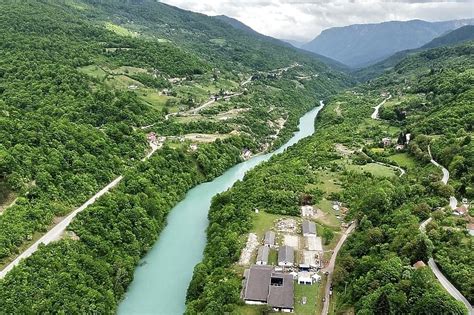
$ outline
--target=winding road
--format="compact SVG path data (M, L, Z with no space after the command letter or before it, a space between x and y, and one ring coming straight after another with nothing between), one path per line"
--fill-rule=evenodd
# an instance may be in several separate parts
M20 261L30 256L35 252L36 252L41 244L47 245L48 244L59 239L72 221L77 215L91 205L99 198L115 187L122 181L123 177L122 174L108 184L83 204L72 212L24 251L2 270L0 272L0 279L4 278L8 272L20 263ZM152 154L162 146L150 142L151 151L141 160L143 161L151 157Z
M390 94L388 97L384 99L381 103L374 107L374 111L372 115L371 116L372 119L378 120L379 118L379 111L380 107L388 101L392 96Z
M328 265L322 269L322 272L328 272L324 296L325 300L323 305L322 314L327 315L329 311L330 293L331 289L332 277L334 270L336 258L339 251L349 235L356 227L355 221L345 232L337 244L334 250Z
M438 280L441 284L448 292L451 296L457 300L462 302L466 307L470 315L474 315L473 307L465 297L455 287L441 272L433 258L429 258L428 265ZM432 221L431 217L424 221L420 224L419 229L422 233L425 233L426 225Z
M443 172L443 176L441 180L445 185L447 184L450 176L450 174L448 170L433 159L430 147L430 145L428 145L428 152L431 160L430 161L432 164L440 168L441 168L442 172ZM455 196L451 196L450 199L449 204L452 210L456 209L457 207L458 202Z
M455 287L442 273L439 269L434 260L431 257L427 263L443 287L447 290L449 294L457 300L462 302L466 307L471 315L474 314L472 306L468 301ZM433 159L430 147L428 144L428 152L431 159L430 162L434 165L442 169L443 176L441 181L446 185L448 182L450 174L448 170ZM454 210L457 206L457 200L455 196L450 196L450 208ZM419 230L424 233L426 225L431 222L432 218L430 218L421 223Z

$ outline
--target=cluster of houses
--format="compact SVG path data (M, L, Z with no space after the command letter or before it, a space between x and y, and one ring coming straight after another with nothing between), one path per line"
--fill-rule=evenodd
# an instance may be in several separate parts
M397 143L395 147L396 150L403 150L409 143L411 139L411 134L409 133L401 132L397 140ZM389 137L384 137L383 139L382 137L380 144L385 148L391 147L392 145L392 139Z
M315 271L321 268L321 259L323 252L322 242L321 238L317 236L316 225L313 221L304 220L302 224L302 232L305 242L305 249L300 252L298 264L296 261L295 248L286 244L278 247L277 267L269 265L269 259L271 250L277 248L276 243L276 233L272 231L267 231L264 236L263 243L258 249L256 263L244 272L243 289L241 295L246 304L266 304L271 307L274 311L292 312L294 308L294 281L296 280L298 284L305 284L310 285L320 281L321 278Z
M149 142L157 145L162 144L166 141L166 137L162 136L158 137L155 132L151 132L147 134L147 139Z

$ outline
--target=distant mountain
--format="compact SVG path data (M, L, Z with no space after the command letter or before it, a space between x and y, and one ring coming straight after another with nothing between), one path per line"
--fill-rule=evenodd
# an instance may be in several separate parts
M309 56L328 65L334 69L347 72L349 70L347 66L335 60L325 56L306 50L304 50L296 46L297 42L293 41L294 45L289 41L277 39L260 33L254 30L250 27L238 20L224 15L220 15L212 17L231 26L235 29L242 31L246 33L262 40L267 41L273 44L283 46L287 48L291 48L307 56Z
M295 41L297 40L285 39L280 39L283 41L288 43L297 48L302 48L302 46L306 44L305 42Z
M353 73L359 80L365 80L373 78L391 69L408 56L425 50L439 47L456 45L469 40L474 40L474 25L467 25L454 30L434 39L428 43L419 48L401 51L377 63L365 68L359 70Z
M427 49L456 44L466 41L470 40L474 40L474 25L465 25L448 33L434 39L430 42L426 44L421 47L423 49Z
M329 57L349 66L355 68L359 68L373 64L386 58L399 51L421 47L435 38L447 32L465 25L474 24L474 19L466 19L464 20L459 20L439 22L429 22L420 20L404 21L394 21L375 24L362 24L331 28L324 31L312 41L302 47L304 49Z

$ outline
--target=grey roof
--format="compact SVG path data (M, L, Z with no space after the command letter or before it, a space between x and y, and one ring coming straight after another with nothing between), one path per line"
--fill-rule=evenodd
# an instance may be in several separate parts
M283 286L278 286L270 285L268 299L267 303L269 306L281 308L288 308L292 309L294 306L294 290L293 277L291 274L275 273L272 276L272 278L283 278Z
M270 248L266 246L260 246L259 250L258 251L257 257L257 261L262 261L266 263L268 262L269 252L270 252Z
M273 271L273 267L264 265L254 265L249 270L245 288L244 300L249 300L266 302L268 297L269 291L269 284L271 279L271 275Z
M313 222L308 220L304 220L302 226L303 234L312 234L316 235L316 224Z
M264 243L266 245L274 245L275 243L275 232L271 231L267 231L265 234Z
M285 246L281 246L279 249L278 256L278 261L281 262L294 262L294 248L286 245Z

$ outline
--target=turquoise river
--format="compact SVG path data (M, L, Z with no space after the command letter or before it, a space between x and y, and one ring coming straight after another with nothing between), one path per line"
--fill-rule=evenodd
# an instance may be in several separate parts
M187 193L185 198L173 208L168 217L167 224L154 246L142 260L139 267L135 270L134 279L119 307L118 315L141 314L177 315L185 312L185 297L188 285L192 277L194 266L202 260L206 239L205 231L208 225L207 216L213 196L228 189L237 181L242 179L247 171L259 164L270 159L270 157L283 151L300 140L313 134L315 130L315 119L323 104L322 100L319 106L302 116L299 122L299 129L290 140L277 150L264 155L258 155L229 169L222 175L212 181L198 185Z

